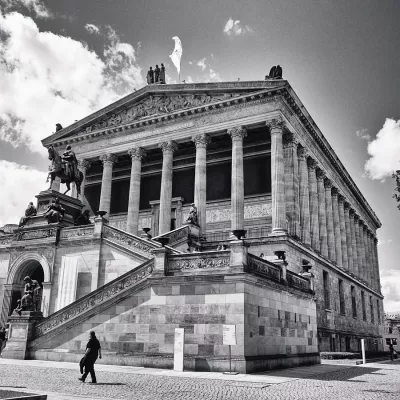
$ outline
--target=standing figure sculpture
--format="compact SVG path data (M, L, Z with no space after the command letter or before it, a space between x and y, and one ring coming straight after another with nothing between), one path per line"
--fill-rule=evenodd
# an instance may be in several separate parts
M21 300L20 310L25 311L37 311L40 307L39 302L41 298L41 288L39 282L30 278L29 276L24 277L25 284L24 293L25 293Z
M154 83L159 83L160 77L160 69L157 64L154 71Z
M187 222L197 225L198 225L198 221L197 208L194 203L192 203L189 212L189 214L186 221Z
M48 207L45 213L44 212L44 217L48 222L48 224L61 222L63 220L64 216L65 210L61 205L59 202L59 198L57 197Z
M33 202L29 202L29 204L26 210L25 211L25 217L23 217L20 219L19 226L20 227L24 226L30 217L38 215L37 214L37 210L35 206L34 207Z
M165 68L163 63L161 63L160 76L160 82L161 84L165 84L166 83L165 78Z
M154 72L151 66L150 67L150 68L148 72L147 73L147 83L149 84L153 84L154 82Z
M57 123L56 126L56 132L57 132L63 129L62 125L59 123Z
M62 157L61 157L51 144L48 148L49 160L51 160L52 164L49 168L50 171L48 175L47 181L51 180L50 181L49 191L52 187L53 182L56 177L58 177L61 179L61 183L65 183L68 189L63 193L65 194L70 191L71 187L70 186L71 182L75 182L78 197L80 194L80 190L83 179L83 174L78 168L78 162L74 153L69 145L67 147Z

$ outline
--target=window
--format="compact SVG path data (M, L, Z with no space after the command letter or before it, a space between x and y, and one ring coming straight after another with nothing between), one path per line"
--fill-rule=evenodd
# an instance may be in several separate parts
M330 299L329 280L329 276L328 272L324 271L323 272L323 285L324 295L325 309L330 309Z
M352 308L352 312L353 318L357 318L357 311L356 302L355 287L353 286L351 286L351 290Z
M366 310L365 299L365 295L363 291L362 290L361 294L362 310L363 320L366 321Z
M377 313L378 323L380 326L381 322L380 309L379 305L379 301L378 298L376 302L377 306Z
M339 292L340 310L340 314L346 315L345 314L345 302L343 284L343 282L340 278L338 281Z
M372 296L370 296L370 311L371 319L371 323L374 323L374 314L373 303Z

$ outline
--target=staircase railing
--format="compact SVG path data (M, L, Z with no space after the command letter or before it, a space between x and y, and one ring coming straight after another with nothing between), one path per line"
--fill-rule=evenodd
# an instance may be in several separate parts
M171 246L183 240L188 239L190 233L190 229L188 225L184 226L183 226L176 229L157 236L153 238L153 240L157 240L157 238L165 237L169 239L168 245Z

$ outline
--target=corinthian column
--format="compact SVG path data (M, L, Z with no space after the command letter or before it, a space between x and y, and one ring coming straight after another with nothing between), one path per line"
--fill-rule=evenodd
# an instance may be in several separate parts
M247 135L246 127L240 126L229 129L227 133L231 136L232 142L232 163L231 198L231 227L232 231L237 230L244 230L244 182L243 159L243 140Z
M273 119L267 122L271 136L271 165L272 199L272 235L286 234L286 211L284 187L284 172L283 149L282 141L283 123L282 119Z
M159 144L159 148L161 148L163 152L162 179L161 180L160 204L159 227L159 236L171 230L171 213L172 191L173 162L173 155L174 151L176 151L178 147L176 141L168 141Z
M371 272L370 263L371 261L369 252L368 235L368 229L366 225L364 225L363 228L364 246L365 256L366 264L365 262L366 277L366 281L369 286L371 286Z
M300 187L299 193L300 211L301 238L303 243L306 245L311 245L310 226L310 219L309 190L308 173L307 160L306 162L307 153L303 147L298 148L299 171L300 183L299 187Z
M79 159L78 162L78 169L82 172L83 176L83 179L81 183L80 190L80 194L79 199L83 202L85 197L84 192L85 191L86 177L87 172L91 165L90 161L89 161L85 159Z
M141 173L141 167L142 159L146 154L145 150L141 147L129 149L128 153L131 157L132 164L131 169L130 185L129 194L128 206L127 225L127 232L137 235L138 233L139 215L140 195Z
M373 249L375 261L376 277L377 290L380 294L381 292L381 287L380 278L379 267L378 248L377 249L378 239L375 237L374 236Z
M361 279L366 282L366 262L365 251L364 232L363 227L364 223L360 218L358 227L359 233L359 245L361 261Z
M307 162L308 166L309 195L310 215L310 227L311 245L316 251L320 251L319 225L318 202L318 192L316 174L316 170L317 164L314 159L308 158Z
M295 138L293 133L289 132L283 135L284 160L285 176L285 190L286 212L289 217L288 234L294 237L301 237L300 228L299 205L299 175L297 151L297 141Z
M354 226L356 242L357 255L358 271L358 277L363 280L363 273L364 263L362 255L362 251L360 233L360 223L359 216L355 213L354 220L355 224Z
M113 154L105 154L99 157L103 164L103 169L101 190L100 199L99 211L105 211L107 214L108 219L110 214L111 199L112 179L112 175L113 165L117 160L117 156Z
M353 264L354 274L359 277L359 267L357 250L357 246L355 228L355 211L351 208L349 214L350 220L351 240L352 252Z
M369 263L368 263L370 274L370 286L375 289L376 278L375 275L374 259L373 250L373 246L372 237L373 237L372 233L368 229L367 232L367 239L368 247Z
M328 253L329 259L334 262L336 262L335 241L334 231L333 218L333 210L331 193L332 189L332 184L329 179L325 179L324 183L325 189L325 201L326 207L327 229L327 233Z
M347 244L346 227L345 223L344 204L344 197L341 195L339 195L338 198L339 211L340 229L340 233L342 252L342 267L346 270L348 270L348 259Z
M198 217L198 221L200 228L200 237L204 237L206 230L206 150L207 146L210 142L210 137L206 134L199 134L191 138L195 144L196 148L195 180L194 202L197 208Z
M325 173L321 170L317 170L317 175L318 201L319 227L320 241L320 251L323 256L328 257L327 229L326 209L325 196L325 190L324 185Z
M334 231L335 241L336 261L338 265L338 266L342 267L342 248L341 243L340 220L339 213L338 196L338 192L337 188L333 187L332 190L332 196L333 218Z
M346 236L346 241L348 260L348 268L350 272L354 273L353 255L351 242L352 244L351 236L350 221L349 210L350 212L350 207L349 203L345 202L344 207L345 224Z

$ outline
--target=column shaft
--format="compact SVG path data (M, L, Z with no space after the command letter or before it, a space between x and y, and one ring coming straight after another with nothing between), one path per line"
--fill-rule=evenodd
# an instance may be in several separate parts
M91 163L87 160L83 159L79 159L81 160L78 160L78 167L80 171L81 171L83 175L83 179L81 183L80 190L80 194L79 199L83 202L84 202L85 196L86 176L87 172L91 165Z
M359 267L357 250L357 246L355 228L355 222L354 217L355 219L355 214L354 210L351 209L349 215L350 219L351 239L352 252L353 264L354 274L359 277Z
M341 194L338 197L339 210L340 230L340 234L342 250L342 267L346 270L348 270L348 261L347 242L346 227L345 223L344 204L344 198Z
M318 191L316 175L316 167L317 165L314 159L308 158L308 167L309 189L309 194L310 216L310 227L311 245L316 251L320 251L319 224L318 199Z
M99 210L107 212L107 219L110 215L111 197L112 183L112 178L113 164L117 161L117 157L112 154L105 154L101 156L100 155L100 159L103 163L103 169L101 190L100 199Z
M348 268L350 272L354 273L353 255L352 248L351 230L350 227L350 215L349 217L350 205L347 203L345 203L344 206L345 225L346 235L347 257L348 255Z
M129 197L128 204L127 227L127 232L137 235L138 233L139 219L140 197L141 174L141 170L142 158L146 154L143 148L138 147L128 150L128 153L131 157L131 173L130 180Z
M167 141L169 142L164 142L159 145L163 152L162 178L161 179L160 205L159 224L159 230L158 234L161 235L171 230L171 217L172 189L173 167L173 154L177 147L176 142L172 141Z
M198 221L200 228L200 237L204 237L206 233L206 150L207 146L210 142L209 136L205 134L199 134L192 138L192 139L196 146L195 182L194 201L197 208L198 217Z
M279 119L274 119L267 122L271 136L271 166L272 200L272 234L274 235L284 234L287 232L286 225L286 211L284 187L284 173L283 150L282 139L283 121Z
M289 235L299 238L301 236L300 227L300 218L299 195L299 173L297 151L297 142L292 132L288 132L283 137L284 158L285 178L285 190L286 212L288 219L288 231Z
M332 188L332 199L333 215L334 231L335 241L336 261L338 266L342 268L342 249L341 242L340 219L339 214L338 195L338 191L336 188Z
M374 253L375 260L376 278L377 290L380 294L381 292L381 287L380 276L379 263L378 252L378 248L377 246L378 242L377 238L374 237L373 249Z
M365 256L366 264L365 262L366 276L366 281L369 286L371 286L371 274L370 261L371 261L369 252L368 235L368 228L364 224L363 228L364 246Z
M318 170L317 173L318 200L319 227L320 241L320 251L323 256L328 257L327 231L326 221L326 211L325 196L325 192L324 183L325 175L322 170Z
M329 179L325 179L324 183L325 187L325 203L326 207L327 229L328 256L331 261L336 262L335 241L334 233L333 214L332 198L331 196L332 184Z
M232 142L232 167L231 190L231 230L244 230L244 181L243 158L243 140L247 135L247 130L242 126L229 129L227 133L231 136Z
M360 278L364 281L366 281L366 265L364 244L363 231L363 224L362 220L359 220L358 228L359 234L359 241L358 245L359 251L359 256L361 260Z
M306 245L311 245L310 224L309 186L308 177L308 170L307 163L306 159L307 155L303 147L299 147L298 151L299 169L300 184L299 187L300 217L301 234L301 238L302 242Z

